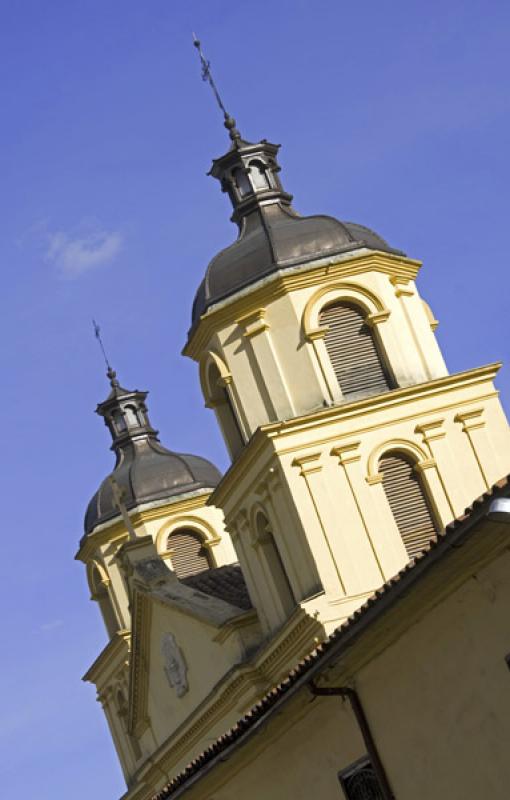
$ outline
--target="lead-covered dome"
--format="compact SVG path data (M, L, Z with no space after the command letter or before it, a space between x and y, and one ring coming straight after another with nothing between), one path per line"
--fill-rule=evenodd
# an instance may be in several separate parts
M402 254L372 230L356 223L342 222L330 216L320 215L302 217L290 206L292 197L283 190L278 174L280 170L276 158L279 147L264 140L257 144L246 142L236 133L232 138L232 146L226 155L214 161L210 174L219 179L223 190L229 194L234 210L232 218L239 226L239 235L236 241L213 258L207 269L205 277L197 292L193 306L192 319L193 326L209 306L277 271L310 261L364 248Z
M173 452L162 446L157 437L157 433L150 424L145 403L147 392L131 391L121 388L114 372L110 370L111 390L109 397L97 407L97 413L104 417L113 439L112 448L116 455L116 465L111 474L105 478L88 505L84 525L86 534L90 533L96 526L118 515L119 511L115 496L120 491L123 503L128 510L140 505L160 500L170 499L175 496L215 488L222 475L210 461L198 456Z

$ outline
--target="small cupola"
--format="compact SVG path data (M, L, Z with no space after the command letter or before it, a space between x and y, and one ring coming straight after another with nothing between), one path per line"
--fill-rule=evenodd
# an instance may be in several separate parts
M209 174L220 181L222 190L228 194L233 206L232 220L241 227L242 219L263 205L278 203L289 207L293 197L283 190L279 177L280 167L277 161L277 155L280 145L270 143L265 139L255 144L245 141L239 135L233 138L231 147L225 155L214 160Z
M145 402L148 393L136 390L132 391L122 388L113 369L109 366L107 374L110 381L111 390L106 400L98 404L96 412L104 418L105 423L109 430L113 441L111 449L116 451L137 439L157 438L157 431L151 425L147 413L147 408Z
M89 533L99 525L119 515L111 478L123 495L124 504L128 510L149 503L170 500L182 495L211 491L219 482L221 475L212 463L199 456L174 452L164 447L159 441L158 432L150 423L146 403L148 392L122 388L114 371L108 366L108 375L111 389L107 399L97 405L96 411L104 420L113 440L111 448L115 454L116 462L113 470L103 481L89 503L85 517L85 534Z

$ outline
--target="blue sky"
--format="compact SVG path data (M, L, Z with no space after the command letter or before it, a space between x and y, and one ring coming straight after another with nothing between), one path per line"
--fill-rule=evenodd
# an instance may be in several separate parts
M428 1L259 0L258 4L217 0L51 0L0 0L0 102L3 114L0 130L2 310L3 482L2 571L3 645L0 716L1 780L4 797L21 792L55 800L111 800L123 792L122 778L94 691L79 680L106 640L101 621L89 599L82 566L73 560L81 533L84 507L113 462L105 427L92 411L108 390L90 318L99 319L112 361L124 385L150 390L149 410L164 443L174 449L203 454L225 469L226 454L210 412L204 409L195 365L179 355L189 325L192 297L211 256L235 237L227 199L205 172L228 143L209 89L202 83L190 31L199 33L228 106L245 138L281 141L282 179L300 213L326 213L372 226L395 246L425 262L418 285L441 323L437 333L451 372L501 359L508 361L508 251L510 104L508 87L510 4L494 0ZM508 365L497 381L508 411L510 398Z

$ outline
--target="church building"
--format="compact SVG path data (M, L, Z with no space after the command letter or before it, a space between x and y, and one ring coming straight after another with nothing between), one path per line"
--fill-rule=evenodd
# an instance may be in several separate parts
M450 375L434 334L438 323L415 283L421 264L365 226L323 215L299 216L280 178L277 144L245 141L225 111L230 149L213 162L211 173L231 200L238 239L212 258L196 294L184 355L196 361L205 404L215 415L233 462L223 476L202 456L172 452L162 445L150 420L146 391L125 389L113 370L109 370L110 394L97 408L111 436L116 465L89 503L77 557L85 566L91 595L106 625L107 641L83 678L95 685L127 783L123 800L163 800L185 796L191 800L390 800L507 798L510 781L510 482L510 431L493 382L500 365L491 364Z

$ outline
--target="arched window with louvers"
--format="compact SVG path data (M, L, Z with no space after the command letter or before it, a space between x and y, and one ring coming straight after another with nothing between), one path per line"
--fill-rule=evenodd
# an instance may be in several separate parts
M108 581L106 577L101 574L97 566L92 565L90 569L90 573L89 577L92 599L98 603L103 620L109 636L111 638L115 635L119 628L119 626L108 589Z
M272 584L272 589L275 591L282 609L286 615L290 614L296 606L296 601L283 560L274 535L270 527L269 521L263 513L259 512L256 518L256 534Z
M216 363L212 362L208 365L207 373L208 395L208 402L215 410L222 432L231 455L234 460L244 447L244 441L239 422L228 391L222 380L219 369Z
M196 531L186 528L180 528L171 532L167 540L167 550L169 551L172 567L178 578L184 578L204 571L211 568L213 565L209 550L205 547L203 539Z
M368 323L366 312L356 304L344 301L336 301L329 304L322 309L319 316L320 327L327 328L324 340L327 352L329 357L343 396L347 398L357 395L369 395L386 391L394 387L394 383L384 362L380 347L373 330Z
M421 552L437 535L439 528L436 518L427 494L422 475L416 468L416 464L407 454L400 452L390 452L383 455L379 462L379 471L383 477L382 484L390 507L409 557L413 558Z

